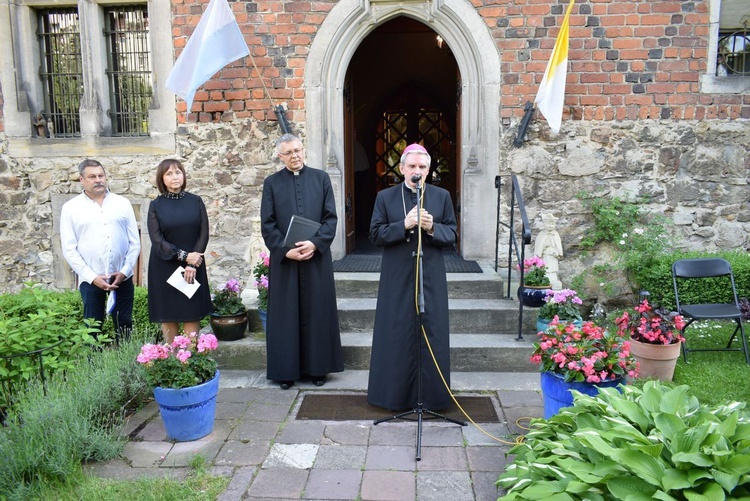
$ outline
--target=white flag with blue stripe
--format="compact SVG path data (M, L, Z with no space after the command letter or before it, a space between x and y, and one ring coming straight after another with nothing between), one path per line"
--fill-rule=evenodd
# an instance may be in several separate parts
M249 50L227 0L211 0L196 28L176 62L167 79L165 86L187 102L187 112L190 112L195 91L226 65L242 57L249 55Z

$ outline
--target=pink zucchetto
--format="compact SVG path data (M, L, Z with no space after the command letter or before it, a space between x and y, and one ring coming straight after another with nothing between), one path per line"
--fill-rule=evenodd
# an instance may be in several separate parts
M402 156L412 152L417 152L421 153L428 154L427 150L421 145L417 143L412 143L414 144L408 145L404 150L403 149Z

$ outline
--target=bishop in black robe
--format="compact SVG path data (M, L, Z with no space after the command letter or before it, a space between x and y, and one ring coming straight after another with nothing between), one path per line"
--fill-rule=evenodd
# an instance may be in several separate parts
M383 251L371 356L368 390L368 403L391 410L403 410L417 407L417 374L420 343L417 332L419 317L415 299L416 271L414 254L417 250L418 231L422 232L424 304L423 325L441 371L450 386L449 326L447 282L443 250L454 246L456 239L456 219L450 195L445 189L430 185L425 185L423 206L433 218L433 232L431 236L424 230L405 230L405 217L417 203L416 193L405 183L378 192L370 225L370 239L375 245L383 247ZM450 396L435 367L426 343L421 340L422 392L424 408L430 410L446 409L451 404Z
M333 269L330 247L335 235L337 220L334 197L329 176L325 171L304 166L300 141L294 138L282 144L296 146L293 156L298 164L282 169L264 180L261 207L261 232L270 253L267 329L267 379L283 382L292 382L309 375L319 385L326 374L344 370L338 318ZM310 241L317 247L311 258L301 261L287 258L288 249L282 245L291 218L294 214L322 223L317 233ZM289 166L288 157L280 156Z

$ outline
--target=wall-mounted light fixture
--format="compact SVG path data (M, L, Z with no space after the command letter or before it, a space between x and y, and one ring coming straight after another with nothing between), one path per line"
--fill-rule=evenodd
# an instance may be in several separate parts
M437 35L436 40L438 49L442 49L444 41L442 37L439 35Z

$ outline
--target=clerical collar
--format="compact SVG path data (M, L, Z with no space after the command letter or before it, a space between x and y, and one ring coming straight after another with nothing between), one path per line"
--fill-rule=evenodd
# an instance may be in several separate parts
M415 186L414 188L410 187L404 180L404 188L409 191L410 191L415 194L417 193L417 190Z

